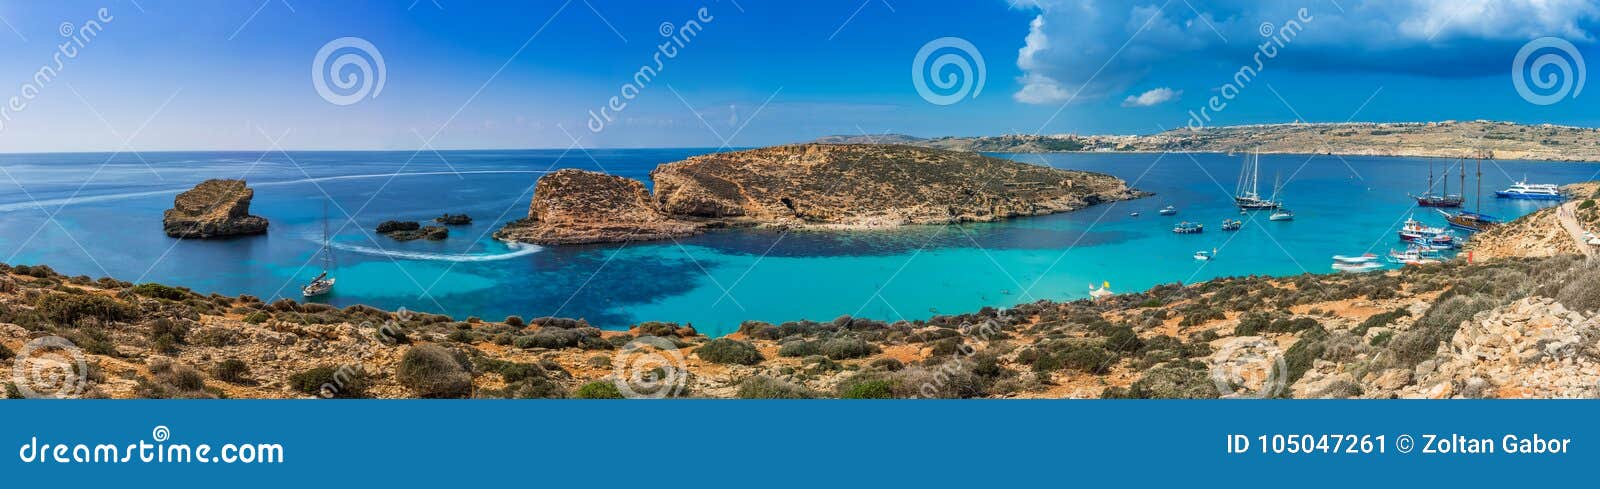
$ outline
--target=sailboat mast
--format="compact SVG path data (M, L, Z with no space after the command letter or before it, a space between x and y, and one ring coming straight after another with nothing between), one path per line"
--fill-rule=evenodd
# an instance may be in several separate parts
M1477 183L1475 192L1476 194L1476 212L1481 216L1481 208L1482 192L1481 188L1482 184L1482 178L1481 165L1483 156L1480 152L1478 156L1476 168L1476 173Z
M329 228L327 216L328 216L328 203L326 198L323 203L322 236L322 261L324 272L327 272L331 267L332 259L330 247Z

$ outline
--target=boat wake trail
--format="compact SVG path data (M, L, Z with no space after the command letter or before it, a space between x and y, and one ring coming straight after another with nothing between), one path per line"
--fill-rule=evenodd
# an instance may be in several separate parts
M543 247L531 244L507 243L513 251L491 254L459 254L437 253L397 250L390 250L344 243L333 243L332 247L339 250L375 256L383 256L401 259L431 261L460 262L482 262L506 260L529 255L542 251Z
M163 195L175 195L189 189L189 187L171 189L143 191L101 195L83 195L67 198L51 198L32 201L0 204L0 212L13 212L21 210L40 208L48 210L57 207L90 203L112 201ZM253 187L265 187L304 184L331 181L422 176L495 174L541 174L549 172L536 170L484 170L455 172L441 171L348 175L342 175L307 178L292 180L249 183Z

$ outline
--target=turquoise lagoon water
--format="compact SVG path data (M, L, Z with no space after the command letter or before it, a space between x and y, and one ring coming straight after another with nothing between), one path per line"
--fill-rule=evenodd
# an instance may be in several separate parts
M1268 222L1265 214L1248 215L1242 232L1220 232L1220 220L1240 216L1229 200L1241 160L1221 154L997 154L1024 162L1114 174L1156 195L1065 214L987 223L862 232L721 231L674 241L574 247L509 246L487 236L503 222L525 216L537 177L557 167L599 170L644 180L655 165L711 150L663 149L659 150L578 150L464 151L414 155L410 152L177 153L0 155L0 258L12 264L48 264L64 273L168 283L207 292L298 298L297 287L319 272L315 259L325 196L331 197L338 265L336 292L323 300L338 306L360 303L466 316L577 316L611 329L648 319L689 323L709 334L731 333L742 320L826 320L845 314L888 320L914 319L1045 299L1066 300L1086 297L1089 285L1109 281L1115 291L1137 291L1162 283L1202 281L1219 275L1329 273L1331 254L1384 253L1398 246L1394 232L1408 215L1438 225L1444 221L1431 210L1413 208L1407 194L1422 191L1431 160L1439 173L1449 161L1412 158L1263 155L1263 182L1281 173L1284 199L1298 215L1292 222ZM179 241L161 233L160 217L176 193L206 178L246 178L256 190L252 212L272 221L268 235L219 241ZM1484 188L1491 191L1525 176L1533 182L1562 184L1594 179L1600 164L1499 161L1484 167ZM440 242L396 242L370 231L385 219L427 220L443 212L471 214L476 220ZM1482 210L1509 220L1549 204L1494 199L1491 192ZM1179 220L1202 222L1208 230L1200 235L1174 235L1170 227ZM1197 262L1194 251L1218 249L1215 261ZM1175 217L1158 216L1156 210L1170 204L1181 210Z

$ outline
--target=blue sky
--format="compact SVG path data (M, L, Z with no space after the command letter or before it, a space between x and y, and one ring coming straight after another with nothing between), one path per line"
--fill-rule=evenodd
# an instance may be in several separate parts
M1556 37L1572 42L1580 56L1594 62L1600 9L1595 1L1545 0L1309 0L1301 2L1095 0L959 1L860 0L789 2L746 0L661 1L559 0L507 2L431 0L381 2L100 0L38 2L0 1L0 102L27 93L25 108L0 112L0 152L225 149L397 149L536 148L611 147L757 146L807 140L829 134L993 135L1007 133L1146 133L1183 126L1256 54L1262 31L1280 32L1306 8L1299 34L1264 62L1259 75L1240 87L1211 124L1479 119L1600 126L1600 94L1571 95L1547 106L1529 103L1512 84L1512 63L1520 47L1537 38ZM384 58L382 90L347 106L328 103L312 83L312 63L322 46L346 36L368 40ZM912 80L912 64L923 45L946 36L964 39L983 57L983 89L950 105L935 105L920 95ZM675 32L703 8L710 19L600 132L590 130L590 111L598 111L656 55L664 22ZM45 83L32 82L41 66L55 65L64 22L78 33L103 7L111 20Z

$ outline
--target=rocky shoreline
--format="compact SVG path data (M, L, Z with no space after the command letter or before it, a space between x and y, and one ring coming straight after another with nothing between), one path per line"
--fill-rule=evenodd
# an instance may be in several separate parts
M660 166L651 172L655 193L648 192L641 181L569 168L541 177L527 218L509 224L494 235L499 239L549 245L672 239L717 228L754 226L803 229L854 229L986 221L1073 211L1099 203L1136 198L1145 195L1112 176L1031 165L973 154L891 145L847 145L803 144L697 156Z

